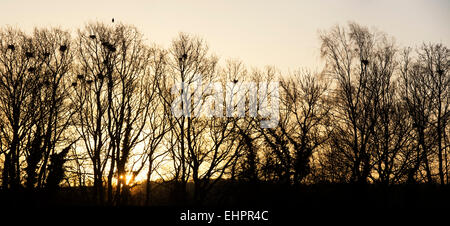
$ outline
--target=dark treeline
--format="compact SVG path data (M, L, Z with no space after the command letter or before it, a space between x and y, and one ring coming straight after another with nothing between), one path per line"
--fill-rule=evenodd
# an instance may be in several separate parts
M96 204L114 205L127 204L133 197L133 190L139 190L142 204L151 205L165 185L172 203L194 202L200 205L219 192L226 193L225 188L242 189L252 185L262 188L270 184L293 189L307 185L314 186L319 184L396 185L425 184L448 185L448 153L450 142L450 100L449 49L441 44L424 44L418 48L398 47L390 36L354 23L344 26L336 26L320 33L321 54L326 64L322 71L315 73L305 70L283 74L274 67L248 69L240 60L221 61L211 53L203 39L181 32L167 49L148 43L133 25L92 23L74 33L56 28L35 29L31 34L9 27L0 29L0 163L2 191L57 192L85 188ZM278 127L261 129L262 117L250 117L247 108L246 117L175 117L172 113L172 104L180 94L171 88L176 82L183 82L189 85L198 82L196 75L202 75L202 83L220 82L227 89L244 91L243 82L279 81L280 107ZM194 106L181 106L182 110L194 115L198 109ZM205 90L201 98L205 103L212 94Z

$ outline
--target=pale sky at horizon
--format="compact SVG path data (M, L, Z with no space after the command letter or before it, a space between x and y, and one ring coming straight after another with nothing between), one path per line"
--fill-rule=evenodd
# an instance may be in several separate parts
M279 1L259 1L219 0L215 1L199 0L192 1L170 0L140 1L136 0L120 1L111 0L105 1L82 0L70 1L44 0L40 1L12 0L1 0L0 26L12 25L31 32L32 27L57 26L74 31L83 27L86 22L97 21L109 23L113 17L119 22L135 25L144 34L145 38L164 47L168 47L172 39L181 31L197 35L205 39L211 50L223 60L231 58L241 59L248 67L255 66L274 65L284 72L301 68L318 70L320 65L318 31L328 29L336 24L345 25L350 21L382 31L394 37L400 46L418 46L425 42L440 42L448 47L450 43L450 0L411 1L367 0L350 0L334 1L330 0L304 1L283 0Z

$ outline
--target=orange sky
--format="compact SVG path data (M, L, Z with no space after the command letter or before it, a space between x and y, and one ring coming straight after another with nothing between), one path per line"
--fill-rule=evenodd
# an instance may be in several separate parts
M350 0L334 1L330 0L302 1L282 0L278 1L236 0L204 0L184 1L162 0L154 1L122 0L118 1L112 0L103 1L83 0L62 1L52 0L31 1L17 0L1 0L0 26L11 25L30 30L35 26L54 25L69 29L81 28L85 22L97 20L110 23L112 16L118 21L135 25L143 32L148 40L166 46L181 31L192 33L206 39L210 47L221 59L236 58L243 60L248 66L256 66L273 65L285 71L301 68L320 69L318 30L327 29L336 24L345 24L349 21L354 21L386 32L395 37L399 44L415 46L420 45L423 41L440 42L450 46L450 31L448 22L450 21L450 0L410 1L368 0Z

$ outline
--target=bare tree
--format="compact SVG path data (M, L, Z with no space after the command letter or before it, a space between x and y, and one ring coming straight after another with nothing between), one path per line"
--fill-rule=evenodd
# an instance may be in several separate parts
M320 38L322 43L321 52L327 63L327 71L336 82L335 95L336 109L333 113L335 125L331 137L332 149L342 153L342 157L346 159L345 163L350 169L352 173L349 179L351 182L366 183L372 171L373 165L373 150L370 145L374 137L374 130L379 120L378 110L380 103L382 85L389 81L393 71L394 54L392 42L383 34L371 32L366 28L355 24L350 24L348 30L336 26L328 32L321 34Z
M38 64L35 59L35 49L32 38L20 31L12 28L7 28L1 30L1 68L0 66L1 74L0 86L1 98L1 113L2 123L1 127L2 139L1 151L5 158L4 162L3 171L2 184L4 188L15 188L19 187L21 183L20 172L20 158L23 154L23 150L26 140L26 136L31 132L36 106L34 100L36 96L36 86L34 73Z
M71 119L73 112L68 103L69 97L69 77L73 60L73 55L70 48L72 40L68 32L58 29L54 29L48 30L44 29L38 30L37 28L34 32L36 51L38 58L42 63L40 73L36 75L40 78L37 82L39 88L40 96L37 100L39 116L37 117L36 128L36 132L33 139L33 142L30 154L30 163L39 159L31 156L42 151L43 157L43 161L40 168L38 182L38 186L42 186L47 177L47 164L50 156L56 154L56 148L61 149L70 146L77 138L72 136L68 131L71 125ZM39 144L42 140L42 145L39 149ZM37 133L41 130L42 134ZM28 167L29 170L34 167ZM29 184L32 188L32 183ZM32 164L27 166L34 166ZM32 169L29 173L32 173Z
M327 139L327 129L330 108L326 99L327 85L326 81L321 81L319 75L315 75L308 72L297 72L292 75L281 82L281 86L285 96L281 97L284 102L284 109L286 112L285 119L280 125L282 134L287 138L293 149L293 183L298 184L309 174L311 169L310 162L312 155Z
M450 107L449 103L450 97L450 76L448 72L450 65L450 50L441 44L430 44L428 45L424 45L420 50L419 61L423 62L425 69L424 73L431 77L431 88L433 100L433 113L434 119L432 125L435 131L433 134L436 134L436 142L438 158L438 173L440 182L442 185L446 183L446 179L444 175L444 170L447 177L447 184L448 182L447 155L447 151L449 147L448 138L446 142L446 136L445 129L448 125L450 118Z
M102 24L89 24L83 31L79 31L79 45L78 58L80 63L79 68L80 72L73 84L76 89L74 102L79 112L77 116L77 129L83 140L93 164L94 174L94 182L98 196L102 202L104 190L103 186L105 170L108 169L107 180L108 201L113 202L113 177L117 180L116 190L114 199L116 203L126 202L129 187L126 181L126 175L130 174L134 177L139 172L131 172L127 167L127 162L133 154L132 150L147 138L148 133L144 133L146 125L151 113L151 103L156 97L156 86L150 70L149 62L155 51L151 51L143 42L142 36L135 27L119 24L112 27Z
M174 169L175 192L182 201L187 197L186 188L188 180L192 176L191 165L195 168L198 166L198 162L193 163L195 157L201 150L198 145L201 139L201 134L205 132L206 124L199 119L193 117L194 112L191 101L194 92L191 92L192 86L201 79L206 82L212 78L211 73L214 71L216 59L208 56L208 49L204 41L196 37L192 37L188 34L180 33L178 37L173 41L169 52L167 77L163 79L166 84L160 84L160 89L161 99L167 107L165 109L172 109L172 113L176 108L181 108L180 115L168 115L169 125L172 128L168 137L170 145L169 149ZM179 85L175 90L171 87ZM179 97L173 97L172 93Z
M409 115L412 122L415 133L414 139L416 144L415 148L416 152L414 156L415 159L413 165L409 168L408 177L408 182L415 182L417 177L420 173L422 165L426 175L426 182L433 183L432 160L437 150L438 173L441 184L444 184L444 156L446 152L445 129L448 122L448 95L449 79L447 74L448 66L448 50L441 45L424 45L418 52L418 57L411 56L411 49L406 49L403 55L401 72L403 89L402 90L402 96L408 109Z

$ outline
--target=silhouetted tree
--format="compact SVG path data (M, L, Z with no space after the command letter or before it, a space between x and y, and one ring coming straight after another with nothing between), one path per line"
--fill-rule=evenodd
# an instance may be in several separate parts
M445 131L448 126L450 118L450 105L449 101L450 97L450 76L448 72L450 65L450 50L441 44L430 44L428 45L423 45L419 53L419 60L425 64L425 73L431 77L431 87L433 103L433 116L432 128L436 131L432 133L436 135L436 146L438 158L438 172L440 183L443 184L448 183L447 150L449 147L449 143ZM447 176L447 183L444 175L445 173Z
M38 79L37 84L39 88L38 93L39 97L35 99L37 106L36 128L34 138L34 142L38 142L42 139L41 151L36 147L30 150L37 152L42 152L42 163L40 167L38 178L38 186L42 187L47 175L47 167L49 156L55 153L55 148L60 145L64 145L72 142L77 139L69 130L71 123L71 118L74 112L70 107L68 103L70 93L70 89L67 89L68 85L68 77L71 72L73 59L73 55L71 49L71 38L69 32L54 28L56 29L35 29L34 35L37 57L41 65L41 70L35 72Z
M407 107L410 119L412 121L414 132L414 147L415 153L411 157L413 164L408 170L408 182L416 182L419 171L423 169L426 174L426 182L433 183L432 160L437 152L438 173L441 184L444 184L444 155L448 146L445 139L445 128L447 127L449 110L448 101L449 86L448 69L448 63L449 51L441 45L424 45L418 52L418 57L411 56L411 48L404 51L401 68L402 86L402 97Z
M371 143L375 135L374 131L379 119L378 109L380 104L382 85L390 81L395 63L393 45L385 35L369 31L366 27L351 23L347 29L336 26L329 31L320 35L322 45L321 49L322 55L327 62L326 71L336 82L335 95L335 108L333 121L334 125L330 139L333 151L342 152L341 158L345 158L344 164L352 170L349 181L359 183L367 183L373 168L373 150Z
M149 63L155 53L144 45L141 34L134 27L120 24L113 27L102 24L89 24L83 31L79 31L78 59L80 63L79 68L79 75L75 78L80 84L74 82L75 97L73 101L79 111L77 115L77 130L80 134L94 166L94 182L99 202L103 201L104 188L103 186L105 170L108 170L107 179L108 202L113 202L113 180L114 176L117 182L114 203L121 203L128 193L128 183L125 176L129 174L135 176L144 167L138 167L137 171L127 168L127 163L133 154L132 149L145 140L150 133L144 133L146 125L151 113L151 104L156 95L156 82L150 73L151 69Z
M50 154L54 152L55 145L66 140L65 132L68 127L71 111L67 111L67 93L64 86L65 82L64 78L69 71L72 59L68 49L70 42L70 37L68 33L59 29L35 29L33 36L28 36L18 30L10 28L2 31L4 50L1 55L2 59L1 71L2 75L1 84L2 118L9 120L2 122L2 136L6 146L2 145L2 149L6 148L5 152L6 158L10 160L3 172L3 187L16 187L21 184L20 171L20 156L25 155L27 164L25 172L27 176L27 187L32 188L36 185L41 186L46 177L47 162ZM66 47L61 50L61 46Z
M281 81L281 86L283 90L283 95L281 98L283 101L283 111L285 111L285 118L280 124L281 132L287 139L291 145L293 160L292 159L293 183L298 184L310 173L311 167L311 163L312 154L327 140L328 124L330 107L326 98L327 86L326 81L321 81L319 75L315 75L308 72L298 72Z
M11 28L7 28L0 31L1 42L0 67L0 102L1 133L2 144L1 151L5 158L2 175L2 184L3 188L11 188L15 189L21 186L21 178L20 157L23 153L26 144L27 136L32 128L35 115L36 104L34 100L36 98L38 90L35 73L39 63L35 57L35 47L33 44L33 39L21 31Z

